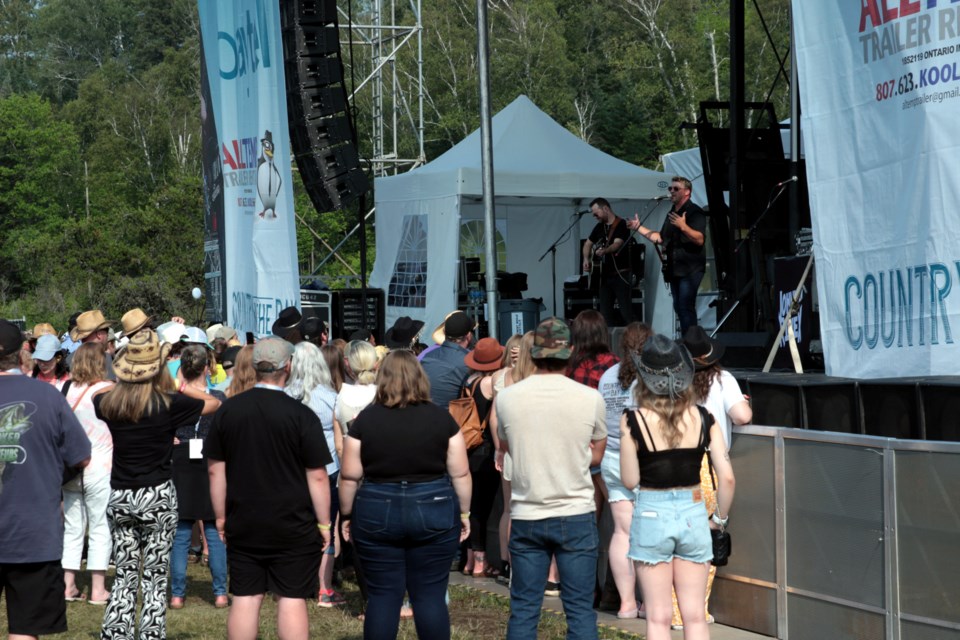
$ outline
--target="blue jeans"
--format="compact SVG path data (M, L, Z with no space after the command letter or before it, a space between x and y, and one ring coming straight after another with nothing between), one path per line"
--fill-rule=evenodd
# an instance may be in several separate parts
M704 271L700 270L685 276L677 277L670 280L670 287L673 299L673 306L680 323L681 337L685 334L687 329L698 324L696 305L696 299L699 287L704 275Z
M507 640L536 640L539 621L551 556L556 556L561 582L561 598L568 625L567 638L571 640L597 639L597 615L592 608L598 555L598 535L594 512L573 516L528 521L513 519L509 546L511 561L511 612L507 632Z
M170 564L171 584L171 595L175 597L185 597L187 562L194 520L179 520L177 525L172 548ZM204 532L207 542L209 554L209 567L211 572L213 592L214 596L227 595L227 566L226 549L216 530L215 521L203 521Z
M451 564L458 549L460 528L459 503L449 479L442 479L420 483L363 483L357 493L352 513L351 532L366 580L369 597L364 624L364 638L370 640L395 639L398 631L400 610L405 589L409 595L418 637L422 640L446 640L450 638L450 621L445 599Z

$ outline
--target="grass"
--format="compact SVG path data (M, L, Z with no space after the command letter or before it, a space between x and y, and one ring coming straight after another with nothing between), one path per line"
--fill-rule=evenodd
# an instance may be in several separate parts
M227 610L214 608L210 576L205 566L190 564L188 568L188 589L185 609L167 611L167 639L172 640L222 640L226 634ZM454 585L450 589L451 604L452 640L474 640L505 637L510 601L504 597ZM355 583L345 580L341 590L348 600L347 606L334 609L318 608L313 601L309 604L310 638L363 640L363 623L355 617L361 608L361 598ZM99 639L104 608L80 602L67 603L68 632L43 638L69 640L88 640ZM543 612L538 635L539 640L558 640L566 637L566 624L562 614ZM275 630L276 608L271 598L266 598L262 609L259 639L276 640ZM635 640L638 636L601 627L599 633L600 640ZM401 621L398 640L414 640L417 636L413 621ZM4 597L0 607L0 636L7 630L6 605ZM82 572L78 577L78 587L89 594L89 576Z

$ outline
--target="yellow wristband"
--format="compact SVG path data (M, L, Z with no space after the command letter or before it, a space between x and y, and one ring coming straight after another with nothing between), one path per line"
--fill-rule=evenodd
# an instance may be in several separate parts
M469 513L471 512L461 512L460 516L462 520L463 519L469 519L471 514Z
M327 531L331 530L331 524L321 524L319 522L317 526L320 531Z

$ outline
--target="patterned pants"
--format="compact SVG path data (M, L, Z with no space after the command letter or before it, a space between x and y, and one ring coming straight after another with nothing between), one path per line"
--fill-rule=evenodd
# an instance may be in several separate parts
M711 480L710 467L707 456L709 452L703 456L701 467L701 488L704 499L706 509L708 514L713 514L717 508L716 491L714 488L714 480ZM716 571L716 567L711 564L708 573L705 601L705 615L709 621L710 617L708 608L709 600ZM671 625L678 626L683 624L676 596L675 589L672 594L673 604L673 615Z
M176 491L171 480L160 485L133 490L112 490L106 513L110 522L116 569L116 575L108 605L105 612L101 636L102 640L126 639L161 640L166 637L165 615L169 557L178 520ZM143 587L142 606L140 614L139 634L135 634L135 615L141 568Z

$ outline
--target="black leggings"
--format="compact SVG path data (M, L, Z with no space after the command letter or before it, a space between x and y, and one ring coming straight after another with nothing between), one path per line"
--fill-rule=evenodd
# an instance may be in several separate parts
M470 539L470 547L477 552L486 552L486 544L488 521L497 493L500 487L500 475L494 465L494 450L492 443L484 442L469 453L468 457L472 478L472 494L470 510L471 514L470 521L471 530Z

